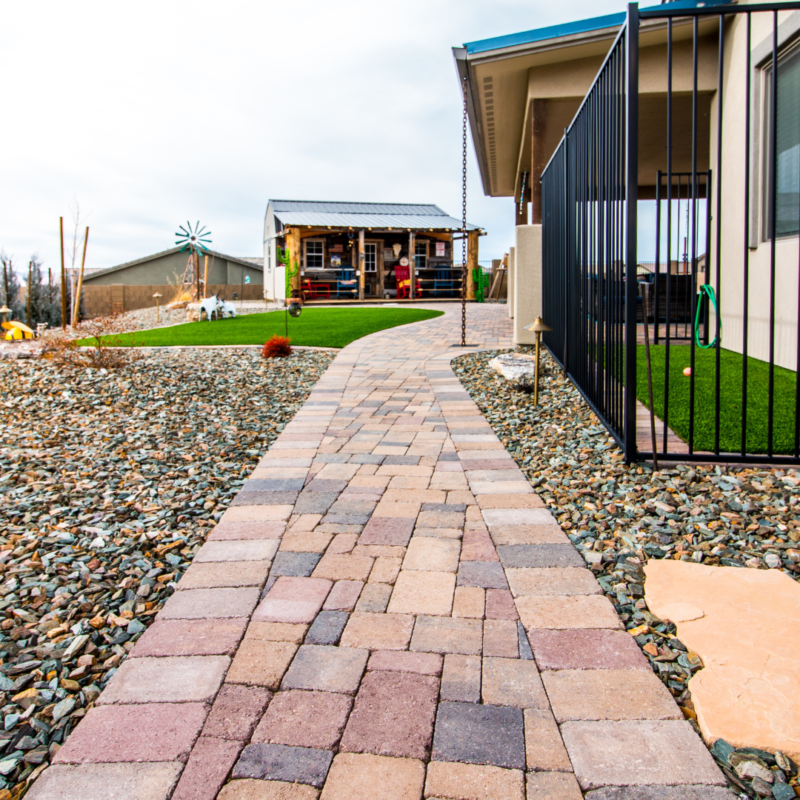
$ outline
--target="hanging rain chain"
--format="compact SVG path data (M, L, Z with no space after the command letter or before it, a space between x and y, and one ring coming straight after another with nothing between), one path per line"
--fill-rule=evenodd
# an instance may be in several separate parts
M462 261L461 302L461 346L466 347L466 308L467 286L467 83L466 75L463 79L463 116L462 139Z

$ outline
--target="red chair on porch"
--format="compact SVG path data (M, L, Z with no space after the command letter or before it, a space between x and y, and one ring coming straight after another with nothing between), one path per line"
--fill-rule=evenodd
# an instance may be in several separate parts
M410 299L410 288L411 284L410 277L410 267L398 265L395 268L395 275L397 283L397 299ZM415 297L421 297L421 285L419 279L417 279L415 289Z

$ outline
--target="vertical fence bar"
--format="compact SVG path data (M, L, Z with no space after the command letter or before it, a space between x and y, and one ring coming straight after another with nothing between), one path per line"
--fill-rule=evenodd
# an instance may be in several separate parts
M625 246L626 299L625 372L625 408L624 431L625 457L629 463L635 461L637 452L636 431L636 348L637 344L636 301L637 294L636 275L638 211L637 207L638 191L638 55L639 33L638 4L629 2L627 10L625 51L626 55L626 131L626 182L625 213L626 217Z
M687 281L691 297L691 311L689 316L693 325L695 314L696 274L696 216L697 170L698 79L698 19L695 15L692 22L693 26L692 85L692 141L691 182L687 184L687 210L691 209L692 214L691 223L691 239L692 255L691 280ZM694 336L692 331L690 346L690 364L691 368L690 383L689 436L689 449L690 455L694 450L695 384L696 386L695 359L696 354ZM687 244L687 270L688 268L688 242ZM687 237L689 237L689 227L687 223Z
M723 122L723 75L725 35L725 15L719 15L717 110L716 213L716 285L717 307L715 315L715 419L714 452L719 456L720 450L721 389L721 343L720 339L721 321L720 317L722 304L721 285L721 221L722 209L721 204L722 172ZM706 181L706 194L707 220L710 216L709 211L711 207L711 183L709 174ZM706 247L706 272L710 273L711 261L710 248ZM707 345L708 323L711 310L707 301L707 310L705 328L706 334L705 341ZM707 273L706 279L710 284L710 275ZM707 221L706 227L708 232L709 226Z
M749 268L751 225L750 214L750 175L751 95L751 14L748 10L746 18L746 63L745 96L746 100L745 119L745 172L743 274L743 343L741 423L741 456L745 457L747 450L748 358L749 306Z
M665 281L665 360L664 393L663 448L664 453L668 452L669 384L671 322L670 311L672 232L672 88L673 71L672 69L673 21L671 17L667 24L667 176L667 273Z
M768 448L767 455L771 457L773 453L774 402L775 317L775 286L777 223L777 193L776 178L777 146L778 66L778 22L777 11L773 11L771 97L770 110L769 175L770 263L769 316L769 371L768 394Z
M657 170L656 197L656 240L655 263L653 282L654 310L654 344L659 345L659 284L661 248L661 194L662 170Z

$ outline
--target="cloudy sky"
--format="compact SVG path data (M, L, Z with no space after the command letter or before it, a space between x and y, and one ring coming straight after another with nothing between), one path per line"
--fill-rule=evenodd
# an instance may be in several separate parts
M404 0L400 2L297 0L149 1L133 3L37 1L0 5L0 72L3 76L3 149L0 158L0 245L21 268L35 252L51 267L58 267L58 217L63 216L69 234L76 204L90 232L87 267L106 267L171 247L179 222L200 220L212 230L214 248L231 255L260 255L264 212L269 198L436 203L453 216L460 215L461 104L451 48L470 41L625 9L622 0ZM513 237L513 200L484 198L471 148L468 220L490 231L481 243L481 260L501 256Z

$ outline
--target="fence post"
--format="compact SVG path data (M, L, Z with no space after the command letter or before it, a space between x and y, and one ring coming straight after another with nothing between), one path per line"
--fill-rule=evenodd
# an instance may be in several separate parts
M637 211L638 189L638 82L639 16L638 3L628 3L626 26L626 153L625 176L626 181L625 226L625 359L624 418L625 457L628 463L635 461L637 456L636 427L637 295Z

